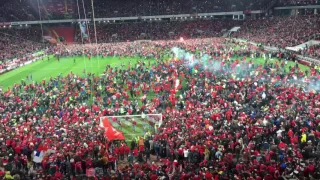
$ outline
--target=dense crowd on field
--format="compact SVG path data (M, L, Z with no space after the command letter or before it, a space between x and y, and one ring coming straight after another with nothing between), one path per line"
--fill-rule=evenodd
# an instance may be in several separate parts
M104 76L91 74L84 71L82 75L76 75L71 72L66 76L51 77L40 82L34 82L31 75L11 88L0 91L1 132L0 137L0 175L7 179L83 179L85 172L89 171L93 179L198 179L264 179L268 180L289 178L306 179L320 179L319 152L318 144L320 135L319 118L318 72L313 68L308 72L301 69L298 64L287 65L289 59L274 60L283 54L270 54L259 48L248 44L241 44L221 39L191 39L184 42L174 41L161 41L134 43L118 43L108 44L59 46L48 50L60 57L85 55L87 62L93 56L103 57L114 56L119 57L119 61L123 61L120 66L114 67L106 65ZM126 114L163 113L163 122L155 134L150 134L127 145L125 141L111 142L105 138L103 128L99 126L100 116L117 115L122 111ZM141 59L137 63L121 58L125 56L135 56ZM268 60L262 64L258 64L254 61L256 57L263 57ZM146 100L140 97L156 94Z

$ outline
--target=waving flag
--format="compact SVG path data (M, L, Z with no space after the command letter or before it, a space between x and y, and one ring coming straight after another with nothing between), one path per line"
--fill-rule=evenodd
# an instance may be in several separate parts
M84 22L82 23L80 22L79 24L81 32L83 38L87 38L88 36L86 33L86 26Z
M124 140L125 138L122 133L122 132L119 131L114 128L111 124L108 118L104 117L106 118L101 119L100 124L100 126L104 128L105 130L105 134L104 134L108 139L108 140L112 141L113 140Z

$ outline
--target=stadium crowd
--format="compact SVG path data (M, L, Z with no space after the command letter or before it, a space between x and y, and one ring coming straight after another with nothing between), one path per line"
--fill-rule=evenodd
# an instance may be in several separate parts
M97 28L97 37L98 43L117 42L122 42L138 40L161 40L178 39L181 37L188 39L202 37L206 38L211 37L219 37L223 35L223 30L227 30L237 25L241 24L241 22L232 20L206 20L184 21L183 20L167 22L168 21L158 21L156 22L146 22L128 23L106 24L103 22L98 23ZM83 42L95 42L95 36L94 27L91 25L88 26L89 31L88 35L90 36ZM78 43L82 43L82 40L80 30L78 30L78 35L76 40Z
M17 60L21 63L30 59L32 55L32 54L44 49L49 45L46 44L41 42L41 31L38 27L33 28L29 28L15 29L8 27L5 30L4 28L0 30L0 69L6 69L13 59Z
M306 48L303 50L302 50L301 54L307 56L311 57L320 58L320 45L314 45L310 46Z
M319 4L319 0L280 0L278 4L283 6L296 5L294 6L305 5L312 5Z
M11 0L13 1L8 1L4 4L0 6L0 16L1 22L5 22L22 21L26 21L39 20L39 16L37 16L35 15L37 11L32 8L31 4L29 4L29 2L25 0L19 1L21 0Z
M163 41L85 45L85 52L82 45L52 47L51 52L60 56L77 56L81 55L102 57L118 55L120 62L123 56L140 56L141 60L136 64L130 63L126 66L114 67L107 65L103 77L85 72L82 76L71 73L65 77L60 76L45 79L41 82L33 82L31 75L20 83L0 92L1 131L0 138L1 149L0 174L6 179L81 179L84 173L90 170L93 179L213 179L282 179L290 177L299 179L320 178L318 139L320 135L319 118L318 72L313 68L308 72L302 72L297 64L288 68L284 59L280 61L269 59L283 56L279 54L271 55L259 48L248 44L241 44L221 39L191 39L184 42L172 41ZM100 116L124 114L153 113L163 113L163 125L158 128L156 134L148 135L144 138L127 145L124 141L118 142L109 142L104 136L103 129L99 125ZM269 60L264 64L255 64L251 58L264 57ZM139 98L144 94L156 94L147 100ZM150 63L149 57L156 58L156 62ZM157 159L151 159L150 154L155 154ZM93 104L89 103L93 96ZM125 163L121 167L119 162Z
M319 15L313 15L311 16L301 16L279 17L275 17L263 19L249 20L245 21L243 26L239 31L235 33L235 37L242 38L261 43L268 46L285 47L290 47L304 43L309 37L320 32L320 20Z
M250 10L257 10L263 8L268 1L266 0L256 0L232 1L234 2L217 0L218 1L198 0L161 0L155 1L151 0L143 1L134 1L126 0L114 1L94 0L95 16L98 18L116 17L139 16L161 15L182 14L190 14L203 13L224 12ZM5 22L35 20L39 20L40 18L38 9L40 7L40 14L42 19L48 20L79 18L79 13L82 18L86 17L90 18L92 15L91 1L80 1L70 0L66 1L62 0L40 1L39 7L38 6L38 1L28 0L11 0L6 2L1 6L0 17L4 23ZM79 12L77 11L79 6Z

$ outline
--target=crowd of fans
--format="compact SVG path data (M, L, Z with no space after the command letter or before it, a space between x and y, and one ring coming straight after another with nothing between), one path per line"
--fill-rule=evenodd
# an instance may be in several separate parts
M7 28L2 28L0 31L0 61L1 69L8 67L8 64L10 64L12 59L21 59L25 61L32 54L46 48L46 44L42 43L41 40L41 33L42 35L40 28L34 27L36 28L28 28L14 29L10 27L5 27Z
M181 0L177 0L141 1L132 1L124 0L113 2L99 0L95 2L95 9L96 17L108 17L131 16L144 16L153 15L188 14L202 13L225 12L236 11L251 10L255 10L261 8L265 1L264 0L242 1L232 1L234 2L217 0L213 1L203 0L191 0L185 1ZM88 11L92 10L91 9L90 4L88 7ZM110 7L108 8L98 8L100 7Z
M210 13L217 12L243 11L246 10L258 10L264 8L268 0L254 0L230 1L216 0L212 1L206 0L160 0L156 1L152 0L146 0L142 1L133 0L107 1L103 0L94 0L95 15L97 18L116 17L139 16L160 15L183 14ZM41 19L64 19L79 18L79 13L82 18L86 17L90 18L92 15L91 1L83 1L69 0L67 1L61 0L39 1L39 6L38 5L38 1L30 0L10 0L0 7L0 17L2 21L7 22L16 21L39 20L41 15ZM40 16L39 13L39 9L40 7Z
M265 8L270 1L264 0L255 0L229 1L216 0L212 1L204 0L190 0L186 1L182 0L160 0L156 1L150 0L142 1L132 0L107 1L101 0L95 0L94 3L95 13L95 17L99 18L114 17L142 16L159 15L186 14L208 13L219 12L241 11L252 10L260 10ZM79 18L79 13L82 18L86 17L90 18L92 15L91 1L82 1L68 0L69 1L59 0L41 1L38 7L38 1L28 0L11 0L0 6L0 20L3 22L20 21L39 20L41 15L41 19L64 19ZM319 0L280 0L278 5L300 5L319 4ZM40 16L39 14L39 7L40 8Z
M26 21L39 20L39 16L37 16L37 10L35 10L33 6L26 0L12 0L0 6L0 18L1 22L5 22L22 21Z
M306 5L314 5L319 4L319 0L280 0L278 4L278 5L287 6L291 6L289 5L293 6Z
M97 33L95 34L93 25L89 25L87 29L89 29L88 33L87 33L89 37L84 40L84 42L95 42L95 35L97 34L98 43L111 42L122 42L138 40L159 40L178 39L182 37L186 39L201 37L218 37L223 35L223 30L227 30L242 23L238 21L229 20L225 19L226 20L207 20L185 21L173 21L169 22L165 21L144 22L130 23L106 24L102 22L97 23L96 31ZM80 30L78 27L78 35L76 41L80 44L82 41Z
M319 44L317 45L313 45L308 47L303 50L302 50L301 54L307 56L311 57L320 58L320 46Z
M240 30L234 34L234 37L242 38L261 43L265 45L271 46L282 47L290 47L298 45L303 43L311 36L320 32L320 15L312 15L310 16L301 16L279 17L275 17L262 19L250 20L246 20Z
M118 56L121 62L123 56L140 56L141 60L136 64L124 61L118 68L107 65L103 77L85 72L81 76L71 73L65 77L52 77L41 82L32 82L32 76L28 77L19 84L15 84L12 88L0 92L1 130L1 151L0 174L6 179L81 179L88 169L93 179L223 179L282 179L286 178L307 179L319 179L319 119L318 72L313 68L308 72L301 71L298 64L288 67L285 60L277 61L255 46L235 43L227 40L210 38L189 40L184 42L174 41L166 41L60 46L49 50L59 56ZM163 113L163 125L157 129L158 133L150 135L128 144L124 141L118 142L110 142L103 136L103 129L99 125L99 118L103 116L121 114L120 109L126 114ZM264 64L258 65L250 58L261 57L268 59ZM156 94L146 101L133 94ZM42 158L41 162L33 161L36 157ZM157 61L151 61L148 57L154 57ZM152 160L150 155L157 155ZM93 103L89 103L93 96Z

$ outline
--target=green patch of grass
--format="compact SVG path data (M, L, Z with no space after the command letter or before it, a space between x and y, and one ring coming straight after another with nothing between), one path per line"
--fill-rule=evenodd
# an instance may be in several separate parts
M47 79L57 77L60 73L63 77L71 72L80 76L84 76L83 71L94 73L95 75L99 75L103 73L105 69L106 65L110 65L114 67L119 67L123 62L126 68L129 63L130 59L132 64L136 64L139 58L135 57L126 57L119 59L119 57L106 57L102 58L101 56L97 57L92 57L90 61L87 57L79 56L76 57L65 57L61 58L59 62L56 58L50 56L50 59L44 58L44 60L38 60L38 61L20 68L15 69L0 76L0 85L5 89L14 85L14 84L21 83L21 80L25 80L27 83L31 83L33 81L37 82L41 82L43 79ZM29 75L29 80L25 79ZM32 75L32 81L30 78Z

